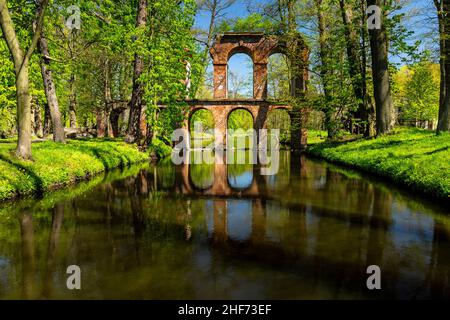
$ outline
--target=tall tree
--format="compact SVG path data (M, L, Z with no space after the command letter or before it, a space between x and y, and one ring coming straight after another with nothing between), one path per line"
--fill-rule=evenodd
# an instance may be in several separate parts
M437 130L437 132L450 131L450 38L450 0L434 0L437 11L439 25L440 47L440 69L441 73L440 92L439 115Z
M393 117L393 106L391 94L389 69L388 58L388 36L385 23L386 15L384 11L379 15L380 23L379 29L378 27L369 29L372 61L372 71L375 103L376 109L376 125L377 135L384 134L390 132L394 124ZM384 0L368 0L368 6L377 6L380 10L384 4ZM369 13L369 17L378 13Z
M42 56L40 61L41 73L43 79L43 83L51 119L53 130L53 138L55 142L65 143L65 137L63 124L61 118L61 114L59 106L58 99L56 93L56 89L51 68L50 67L51 60L49 52L47 39L46 39L44 34L44 30L41 30L41 35L38 42L38 48ZM45 0L38 0L37 3L41 11L44 4Z
M144 70L144 61L142 56L137 53L136 52L134 60L133 88L130 106L130 112L128 129L125 141L129 143L133 143L137 141L141 138L141 128L140 130L141 119L144 101L143 102L144 86L140 80L140 78ZM138 6L136 23L136 27L142 29L146 27L148 14L147 7L147 0L138 0Z
M331 75L332 69L332 59L330 55L331 53L329 45L330 45L328 30L325 19L325 15L324 0L315 0L317 19L319 42L319 53L321 66L320 67L320 74L323 87L324 101L325 125L330 139L334 138L337 132L337 127L335 124L334 117L335 109L333 104L332 89L331 91L332 83Z
M17 106L18 126L18 140L16 153L19 158L28 159L32 159L31 142L31 99L29 89L29 67L30 59L37 45L43 25L44 20L45 10L48 4L48 0L43 0L41 4L37 9L37 18L33 37L30 45L25 52L21 46L13 24L6 0L0 0L0 23L4 37L10 52L13 58L16 80Z
M347 53L349 74L351 78L354 95L357 100L358 107L355 113L356 117L361 119L364 124L364 135L369 137L370 133L369 116L368 108L366 103L367 99L363 74L365 73L361 60L361 56L359 50L359 44L360 40L358 35L356 22L354 18L353 9L349 0L339 0L339 4L341 12L344 27Z

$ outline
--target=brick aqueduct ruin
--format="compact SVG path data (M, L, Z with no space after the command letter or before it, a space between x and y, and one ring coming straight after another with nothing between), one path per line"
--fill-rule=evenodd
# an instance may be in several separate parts
M210 51L214 69L214 98L210 100L189 100L190 114L184 124L184 129L189 130L191 116L200 109L210 110L214 118L216 133L216 143L222 143L226 146L227 138L227 124L229 115L236 109L244 109L250 112L253 118L253 128L257 131L266 127L269 113L276 109L283 109L289 112L291 120L291 148L296 149L301 149L306 146L307 132L306 128L302 128L300 117L292 115L292 107L286 104L267 100L267 81L269 57L276 53L286 53L287 49L285 44L276 36L267 36L261 33L225 33L218 36ZM250 56L253 62L253 99L228 99L228 62L233 54L244 53ZM291 90L304 95L307 89L306 84L308 77L308 72L307 68L309 55L309 50L301 38L301 45L297 51L301 67L300 75L291 82Z

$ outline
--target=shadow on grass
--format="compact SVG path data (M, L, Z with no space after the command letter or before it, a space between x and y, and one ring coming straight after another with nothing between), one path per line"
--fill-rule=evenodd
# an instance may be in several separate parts
M437 153L449 150L449 149L448 145L447 147L444 147L430 151L421 153L415 153L407 155L402 155L401 157L397 157L395 158L408 159L406 158L410 159L411 158L423 156L436 154Z
M349 152L356 151L361 152L370 150L389 149L389 148L406 144L409 141L401 140L391 140L389 141L378 141L365 146L360 146L356 145L356 146L345 149L345 152ZM321 150L330 148L334 148L345 145L351 142L360 141L370 141L374 138L368 139L358 139L350 141L339 142L339 141L328 142L311 145L312 148L317 148Z
M115 147L111 146L96 147L94 146L78 145L75 149L85 153L90 154L101 161L105 171L109 171L117 167L119 168L123 168L127 166L131 165L132 162L129 156L125 154L119 150ZM118 166L112 165L110 160L114 160L118 159L119 163Z
M449 150L449 146L445 147L431 151L424 153L422 154L425 155L430 155L440 152Z
M8 158L2 154L0 154L0 160L5 162L13 166L18 170L28 175L32 178L33 184L36 188L34 192L38 195L42 195L44 192L44 184L42 179L31 170L25 166L17 162L15 162Z

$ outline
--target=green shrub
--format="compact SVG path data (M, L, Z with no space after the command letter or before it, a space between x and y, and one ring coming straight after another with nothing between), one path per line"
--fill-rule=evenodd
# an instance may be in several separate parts
M172 147L169 146L158 138L154 138L152 142L148 149L150 154L155 154L158 159L162 159L167 157L171 155L172 151Z

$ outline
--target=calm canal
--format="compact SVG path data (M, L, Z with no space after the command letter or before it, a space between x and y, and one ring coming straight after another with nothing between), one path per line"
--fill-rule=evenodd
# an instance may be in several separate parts
M294 155L286 151L281 153L279 173L272 176L262 176L257 165L208 165L174 166L170 161L152 165L140 165L109 173L67 189L51 193L40 199L28 199L2 204L0 208L0 299L91 299L337 299L450 298L450 216L445 205L428 201L372 178L313 159ZM371 291L366 288L367 267L374 264L380 266L382 290ZM81 290L68 290L66 286L68 265L78 265L81 269Z

